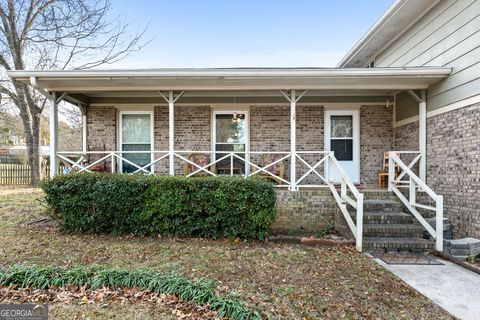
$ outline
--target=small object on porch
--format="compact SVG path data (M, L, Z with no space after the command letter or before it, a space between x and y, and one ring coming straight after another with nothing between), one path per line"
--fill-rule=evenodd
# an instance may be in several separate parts
M208 165L211 161L209 155L202 153L193 153L188 155L187 159L192 162L199 166L199 167L196 166L190 163L185 163L184 166L184 175L187 176L194 172L201 170L194 175L195 176L209 176L211 175L199 168L200 167L204 167ZM205 169L210 171L215 174L216 173L216 169L214 164L210 166L205 168Z
M94 165L89 168L90 171L99 172L106 172L110 169L107 165L107 160L104 160ZM107 153L103 154L92 154L88 155L87 163L91 164L105 156ZM105 146L102 147L104 148L98 147L92 147L91 146L90 151L105 151Z
M284 178L285 170L285 164L283 160L269 166L267 165L274 163L280 159L285 155L279 154L263 154L260 159L260 163L257 165L261 168L265 168L264 170L276 176L271 175L266 172L259 170L255 171L257 176L271 180L278 185L282 184L282 179Z
M378 187L381 188L386 188L388 185L388 174L389 156L389 152L384 152L383 161L383 166L381 171L379 172L378 177ZM397 177L398 176L400 171L400 167L397 165L395 165L395 177Z
M243 175L243 166L241 165L234 164L233 168L229 165L222 166L218 166L217 170L219 174L225 175L229 175L231 170L233 175Z

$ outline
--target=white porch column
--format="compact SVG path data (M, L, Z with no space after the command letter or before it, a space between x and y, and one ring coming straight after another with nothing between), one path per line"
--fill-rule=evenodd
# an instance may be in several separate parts
M173 90L168 91L168 97L164 95L161 91L158 91L159 95L168 103L169 125L169 151L168 149L169 155L169 175L173 176L175 175L174 160L174 114L175 110L174 105L177 100L184 94L184 91L179 92L176 96Z
M175 103L174 97L174 93L173 91L169 91L168 99L169 115L169 175L173 176L175 175L174 160L174 101Z
M296 98L296 94L295 90L291 90L290 95L290 128L291 138L290 136L291 142L291 159L290 182L290 191L298 191L298 188L296 184L296 102L297 102Z
M78 104L78 108L80 109L82 116L82 153L85 155L87 151L87 134L88 136L87 127L87 120L86 107L80 104Z
M421 100L419 103L419 150L421 154L419 165L419 177L422 181L426 183L426 166L427 144L427 113L426 94L426 90L422 90L421 95Z
M55 91L48 97L50 104L50 117L49 121L50 129L50 177L52 178L57 175L58 171L58 161L57 157L58 143L58 104Z

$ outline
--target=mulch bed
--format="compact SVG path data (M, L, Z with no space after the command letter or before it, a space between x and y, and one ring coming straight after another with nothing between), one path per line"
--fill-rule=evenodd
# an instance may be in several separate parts
M106 288L95 290L91 290L84 287L73 286L69 286L64 288L50 288L47 290L10 287L0 287L0 303L9 304L31 303L46 304L54 304L56 303L81 305L88 304L98 305L100 307L108 307L118 303L122 305L126 304L143 303L154 304L161 309L170 311L176 317L183 319L185 318L198 320L211 319L216 318L216 312L209 309L208 306L197 305L191 302L181 300L176 295L161 294L146 290L132 289L110 289Z

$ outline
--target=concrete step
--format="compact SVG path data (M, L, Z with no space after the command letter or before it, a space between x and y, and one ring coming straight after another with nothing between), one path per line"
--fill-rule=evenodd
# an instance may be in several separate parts
M395 200L389 199L366 199L368 200L364 200L363 209L364 207L364 212L367 211L375 211L392 212L394 211L399 212L403 212L404 208L401 202Z
M404 237L423 238L423 228L412 224L364 224L364 237Z
M363 237L363 246L366 251L372 250L401 251L430 251L434 249L434 242L425 239L413 237Z
M387 212L379 211L364 211L364 221L363 219L364 224L410 224L414 223L412 215L404 212L398 211L385 211ZM352 214L352 217L355 218L354 214Z

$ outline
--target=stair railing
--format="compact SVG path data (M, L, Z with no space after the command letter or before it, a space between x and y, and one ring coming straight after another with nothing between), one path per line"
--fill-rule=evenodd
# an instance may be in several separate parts
M389 166L388 185L389 191L393 191L406 207L435 240L435 247L437 251L443 251L443 196L437 194L410 169L414 163L409 164L408 166L403 162L395 151L391 151L389 154ZM431 226L419 212L417 208L423 209L435 212L435 229ZM421 192L429 196L433 201L435 205L433 206L417 203L417 192ZM409 189L408 198L399 190L399 187L405 187L406 185ZM400 168L400 174L395 178L395 168ZM417 156L412 162L415 162L421 157ZM405 177L408 180L400 180Z
M329 187L355 239L356 245L356 250L360 252L362 251L363 237L363 205L364 195L358 191L354 184L350 180L350 178L334 156L334 152L329 152L329 160L326 171L326 176L329 182ZM340 195L338 192L333 182L330 182L329 173L330 169L329 164L332 164L341 175L340 188ZM356 209L356 225L351 217L347 209L347 204ZM348 195L347 190L353 195L353 198Z

